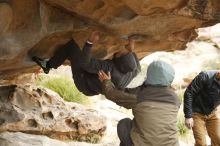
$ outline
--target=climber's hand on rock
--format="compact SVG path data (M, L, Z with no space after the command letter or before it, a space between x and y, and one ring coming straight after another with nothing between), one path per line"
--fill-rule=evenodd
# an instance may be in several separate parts
M131 52L134 50L135 42L135 40L131 39L127 40L129 41L127 45L124 47L127 49Z
M99 37L100 33L99 31L93 31L90 35L88 39L89 42L93 43L97 43L99 41Z

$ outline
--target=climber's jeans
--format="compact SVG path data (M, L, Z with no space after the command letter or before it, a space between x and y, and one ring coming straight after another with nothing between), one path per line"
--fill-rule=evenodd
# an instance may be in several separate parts
M207 146L206 139L206 135L207 133L211 140L211 145L214 146L220 146L220 113L218 109L217 108L209 115L208 116L197 113L193 113L193 117L192 117L194 121L193 132L195 140L195 146Z

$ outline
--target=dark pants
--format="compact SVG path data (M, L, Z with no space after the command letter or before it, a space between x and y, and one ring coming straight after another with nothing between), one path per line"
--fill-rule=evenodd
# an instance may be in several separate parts
M69 60L71 64L72 74L74 81L75 84L79 91L88 96L96 95L97 93L94 91L92 91L87 83L87 78L85 77L92 76L92 75L87 72L81 67L80 63L83 62L83 59L87 59L87 54L88 56L90 52L83 52L74 40L70 40L70 41L61 47L57 49L57 50L54 55L48 62L48 63L51 68L55 68L55 69L64 63L64 62L67 58Z
M130 137L130 134L132 126L132 120L128 118L127 118L120 120L117 126L117 130L118 136L120 140L120 146L132 146L132 141Z
M78 56L82 55L81 54L81 51L79 46L78 46L74 40L70 40L69 42L57 49L53 57L52 56L48 62L51 68L55 68L55 69L57 68L64 63L64 62L67 58L71 63L71 66L75 64L78 60Z

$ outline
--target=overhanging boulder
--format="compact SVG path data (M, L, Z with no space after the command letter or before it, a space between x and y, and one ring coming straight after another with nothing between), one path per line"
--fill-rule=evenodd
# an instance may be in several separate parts
M139 0L137 1L131 0L45 0L1 0L0 5L0 79L12 79L16 76L27 72L31 73L36 71L36 64L29 58L34 55L46 58L51 56L57 47L65 43L70 39L73 38L82 46L92 29L96 29L102 31L100 43L93 47L93 56L100 59L107 58L111 58L113 53L121 48L121 37L126 36L134 35L139 39L134 50L140 59L147 55L156 51L169 51L185 49L186 44L197 36L195 29L198 28L213 25L219 22L220 18L220 0L175 0L169 1L163 0L159 1L151 0Z

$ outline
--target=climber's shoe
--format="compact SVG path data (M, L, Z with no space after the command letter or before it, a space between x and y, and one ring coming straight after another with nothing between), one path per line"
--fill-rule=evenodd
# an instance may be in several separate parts
M45 74L48 74L50 70L51 69L47 67L47 61L38 57L34 56L33 58L32 56L32 60L38 64L43 70Z

